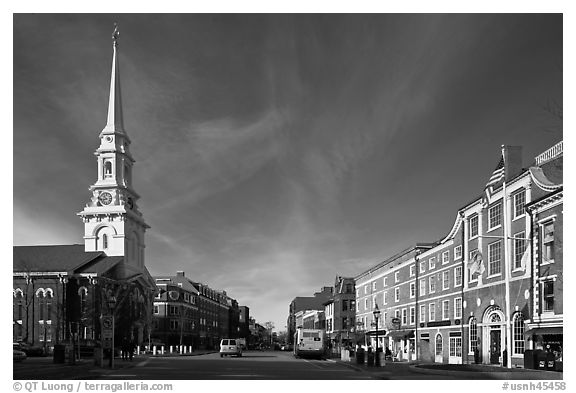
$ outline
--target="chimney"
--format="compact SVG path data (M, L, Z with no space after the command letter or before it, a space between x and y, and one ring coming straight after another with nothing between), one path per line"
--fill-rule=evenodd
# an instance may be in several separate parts
M176 274L177 272L177 277L185 277L185 275L184 271L177 271Z
M508 181L512 179L521 173L522 169L522 146L510 146L502 145L502 153L504 158L505 166L505 172L506 176L505 180Z

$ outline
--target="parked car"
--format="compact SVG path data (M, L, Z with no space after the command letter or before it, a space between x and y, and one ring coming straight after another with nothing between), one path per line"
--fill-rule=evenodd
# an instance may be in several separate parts
M220 343L220 357L222 357L226 355L235 355L239 357L243 356L242 355L242 347L240 343L235 339L222 339Z
M44 348L40 346L32 346L26 343L20 342L16 342L18 343L13 343L14 348L23 352L28 356L26 357L40 356L44 356L45 354Z
M13 346L13 361L16 362L20 362L26 359L27 357L26 353L18 348L20 348L20 346L18 343L14 343Z
M292 351L293 349L292 345L290 344L284 344L281 346L281 350L284 351Z

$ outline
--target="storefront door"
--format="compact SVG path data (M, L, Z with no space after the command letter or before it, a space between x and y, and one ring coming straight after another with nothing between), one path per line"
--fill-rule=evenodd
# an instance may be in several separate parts
M496 331L493 327L490 333L490 364L500 364L501 348L501 331L498 327Z

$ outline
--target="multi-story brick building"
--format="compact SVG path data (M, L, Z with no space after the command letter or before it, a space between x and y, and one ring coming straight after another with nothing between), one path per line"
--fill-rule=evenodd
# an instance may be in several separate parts
M326 322L326 333L333 343L335 348L342 344L348 344L351 340L352 329L355 325L355 313L356 309L355 302L355 287L354 278L348 277L336 276L334 286L332 297L324 303L325 311L324 311Z
M247 340L250 335L250 329L249 324L250 318L249 307L245 306L239 306L239 333L238 337L243 338Z
M416 318L416 348L409 347L410 358L414 360L414 352L419 360L447 363L462 363L462 346L463 334L462 329L463 279L462 216L458 214L453 226L448 235L437 243L432 248L423 251L418 255L412 276L416 276L415 289L411 284L410 297L415 298L415 308L410 307L409 315L410 324Z
M532 312L526 326L527 349L542 349L555 352L557 358L561 358L564 344L563 336L564 312L563 292L564 288L563 257L562 253L563 245L563 209L564 193L562 188L549 194L526 205L527 212L532 216L532 269L533 273L532 282L533 295L531 299L531 306Z
M180 271L174 276L160 276L154 277L158 290L157 294L154 300L153 323L153 330L151 336L151 341L160 342L166 345L181 345L192 346L195 348L199 347L200 342L199 337L199 292L192 281L185 277L184 272Z
M532 289L530 318L525 322L526 350L542 349L554 353L557 361L562 361L564 343L563 342L563 187L526 205L532 224L531 251Z
M389 258L355 277L356 301L356 338L360 339L360 344L376 345L376 336L378 336L378 348L389 348L394 353L405 358L414 358L416 319L415 321L416 298L416 263L418 254L431 248L432 244L417 244ZM380 312L377 326L373 312L377 307Z
M526 325L531 320L534 309L531 301L537 293L533 287L534 263L530 264L530 252L534 242L530 217L526 212L526 204L546 197L549 193L562 187L562 141L550 150L540 155L527 170L522 167L521 149L517 147L502 146L502 164L494 172L492 185L485 190L484 194L460 209L464 220L464 289L464 347L468 362L476 361L481 363L500 364L511 367L523 365L526 346Z
M374 332L379 336L379 346L389 347L398 358L449 363L473 363L500 364L508 367L524 365L524 350L541 348L553 351L561 358L563 341L563 261L562 257L563 197L562 186L563 146L562 141L537 157L529 168L522 168L521 147L503 146L501 159L483 193L458 210L454 224L446 237L432 244L421 244L407 249L355 277L356 293L356 317L358 329L366 333L365 342L374 344ZM381 313L377 327L373 322L376 305Z
M196 282L186 277L184 272L180 271L174 276L155 276L158 294L154 300L154 330L152 336L155 340L168 345L191 345L195 348L214 348L222 338L239 336L240 326L240 309L236 300L229 297L225 291L215 290L204 284Z

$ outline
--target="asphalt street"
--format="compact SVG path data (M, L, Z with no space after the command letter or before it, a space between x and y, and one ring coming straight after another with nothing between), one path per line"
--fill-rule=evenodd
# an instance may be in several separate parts
M30 358L21 363L14 363L13 376L15 380L73 379L80 380L261 380L357 380L368 379L423 380L500 379L512 380L516 379L531 380L559 380L563 378L563 373L520 369L510 370L479 365L463 367L463 371L432 369L407 363L389 363L379 368L362 366L337 360L297 359L290 352L270 351L247 351L240 357L220 357L218 353L197 353L192 356L170 356L158 357L144 356L136 357L132 362L116 359L116 369L96 367L89 358L76 365L54 364L51 358Z

